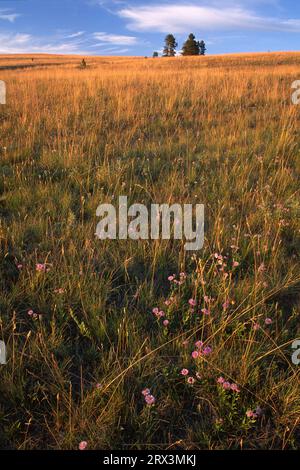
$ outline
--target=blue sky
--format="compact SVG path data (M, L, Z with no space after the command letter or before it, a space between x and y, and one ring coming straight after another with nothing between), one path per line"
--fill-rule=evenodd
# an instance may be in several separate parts
M0 0L0 53L52 53L90 55L152 55L154 50L160 51L166 34L170 32L175 35L180 46L190 32L194 32L198 39L205 39L209 54L259 51L300 50L300 3L293 0L193 0L186 1L172 0Z

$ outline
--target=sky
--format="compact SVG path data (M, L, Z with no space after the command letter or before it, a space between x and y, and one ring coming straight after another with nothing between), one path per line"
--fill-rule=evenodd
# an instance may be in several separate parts
M0 0L0 53L52 53L57 54L150 56L155 51L161 52L166 34L171 33L175 35L180 49L188 34L193 32L199 40L205 40L208 54L217 54L243 52L286 51L300 50L300 2L296 0L193 0L186 1L171 0Z

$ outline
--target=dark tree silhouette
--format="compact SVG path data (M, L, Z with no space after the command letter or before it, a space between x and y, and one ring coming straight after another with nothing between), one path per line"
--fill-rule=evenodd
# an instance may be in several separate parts
M184 44L182 48L182 55L185 56L200 55L200 48L199 43L200 42L196 41L194 34L191 33L188 38Z
M169 34L168 34L165 39L165 46L163 52L163 57L174 57L176 54L176 49L178 45L174 36L175 35Z
M204 56L206 52L206 45L204 41L202 39L199 43L200 52L201 53L199 54Z

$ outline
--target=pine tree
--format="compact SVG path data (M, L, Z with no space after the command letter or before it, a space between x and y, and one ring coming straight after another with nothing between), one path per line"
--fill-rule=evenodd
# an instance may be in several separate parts
M182 55L184 56L199 55L200 53L200 49L199 42L196 41L194 34L191 33L188 38L186 42L184 44L182 48Z
M163 57L174 57L176 54L176 49L178 45L175 38L172 34L168 34L165 39L165 46L163 52Z
M206 45L204 41L202 39L199 43L200 55L204 56L206 52Z

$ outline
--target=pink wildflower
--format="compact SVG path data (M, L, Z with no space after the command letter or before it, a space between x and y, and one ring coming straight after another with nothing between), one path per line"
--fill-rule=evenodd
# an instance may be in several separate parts
M151 392L149 388L147 388L142 391L142 395L145 397L151 394Z
M193 351L192 353L192 357L193 359L197 359L199 356L199 352L197 351Z
M163 322L163 326L167 327L169 324L169 320L164 320Z
M200 311L205 315L210 315L210 310L209 310L205 308Z
M206 355L210 355L212 352L212 348L209 346L205 347L203 350L203 354Z
M186 376L189 374L189 370L184 368L184 369L181 370L181 375Z
M233 383L232 385L231 383L231 390L237 393L241 392L240 391L240 390L237 384Z
M226 381L223 383L223 387L225 390L229 390L231 389L231 385L230 382Z
M41 264L43 263L40 263L36 264L36 271L41 272L45 272L49 271L49 269L45 263Z
M145 400L147 404L148 405L150 406L154 404L155 402L155 397L152 395L150 394L145 396Z
M190 299L188 302L191 307L195 307L196 305L196 301L194 299Z
M187 380L190 385L193 385L195 383L195 379L193 377L189 377L188 380Z
M266 326L267 325L271 325L273 322L271 318L266 318L265 321Z
M78 449L82 451L86 449L88 444L87 443L86 441L82 441L83 442L80 442L78 447L80 448Z

